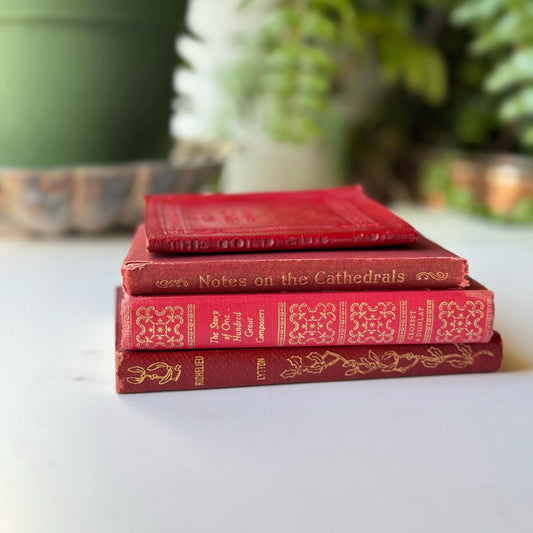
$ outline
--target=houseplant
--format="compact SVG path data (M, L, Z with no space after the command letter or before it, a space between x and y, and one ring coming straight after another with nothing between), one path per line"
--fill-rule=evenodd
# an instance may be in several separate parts
M386 3L345 0L283 0L269 3L269 12L258 31L242 38L241 59L225 76L226 88L233 104L233 115L266 131L268 137L256 151L266 160L256 165L259 170L270 160L287 150L286 145L296 146L295 150L313 148L324 157L329 146L329 155L336 151L336 161L342 160L339 154L345 151L349 128L366 121L374 106L385 100L391 87L399 85L421 98L435 104L441 102L445 95L445 66L439 51L418 30L414 15L419 1ZM292 176L304 175L308 169L287 168L273 173L282 175L280 182L290 186ZM348 178L337 166L330 174L324 184ZM245 140L244 151L251 151L247 133L240 137ZM262 0L248 0L243 9L257 5ZM271 149L265 156L264 145Z
M533 15L533 6L526 2L465 0L457 3L450 13L453 27L469 33L463 64L477 65L476 82L470 84L469 99L463 98L455 123L457 135L450 151L430 160L424 171L426 193L432 198L457 207L492 217L519 222L533 222L533 76L533 33L530 28Z
M446 194L448 203L466 206L483 214L491 211L468 188L464 160L483 162L481 172L491 168L491 189L499 183L508 190L511 181L527 184L520 189L526 192L530 165L522 158L511 158L509 154L529 156L533 145L533 76L533 34L530 29L533 9L527 2L468 0L443 1L281 0L269 3L269 14L259 31L243 40L242 59L227 78L234 105L234 114L253 117L273 140L305 146L320 139L322 152L327 145L345 179L363 181L368 193L385 200L404 194L417 195L419 159L437 163L435 173L427 166L425 186ZM448 188L449 161L458 161L460 187ZM526 200L520 202L517 218L527 218L529 210ZM513 178L497 169L515 163L517 170ZM496 207L499 216L515 216L500 206ZM244 6L268 3L260 0L248 0ZM292 167L287 173L298 174Z

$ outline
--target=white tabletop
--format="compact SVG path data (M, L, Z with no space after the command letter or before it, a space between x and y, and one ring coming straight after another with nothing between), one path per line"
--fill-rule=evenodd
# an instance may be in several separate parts
M469 259L471 275L496 292L496 328L504 336L505 363L501 373L408 378L129 395L114 394L114 287L120 283L119 267L129 243L129 236L35 240L6 237L0 240L0 339L1 361L0 408L0 529L1 533L212 532L321 532L498 533L533 532L533 228L507 225L451 213L401 206L395 210L428 236Z

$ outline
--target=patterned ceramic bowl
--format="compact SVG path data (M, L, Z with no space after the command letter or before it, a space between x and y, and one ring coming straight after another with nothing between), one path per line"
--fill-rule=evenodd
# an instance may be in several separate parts
M226 155L226 147L219 144L202 144L181 140L168 161L153 161L101 166L81 166L45 169L0 169L0 210L9 225L37 234L57 234L69 232L95 233L115 229L135 227L142 219L144 205L143 197L148 194L196 192L205 186L214 182L219 175Z

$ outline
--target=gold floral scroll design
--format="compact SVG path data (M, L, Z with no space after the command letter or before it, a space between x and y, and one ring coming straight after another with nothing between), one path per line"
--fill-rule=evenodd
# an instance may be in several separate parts
M353 344L384 343L388 343L392 342L395 331L391 324L396 318L396 305L391 302L380 302L373 306L369 305L366 301L361 303L355 303L350 306L350 320L353 324L348 337L348 342Z
M344 376L348 377L376 372L395 374L404 374L418 365L428 369L435 369L443 365L448 365L456 369L465 369L473 366L477 358L484 355L494 357L494 352L485 349L474 351L469 344L456 344L451 351L445 351L442 347L430 346L422 353L405 352L401 353L395 350L387 350L380 355L370 348L366 355L356 359L347 359L339 354L328 350L323 353L312 352L306 356L305 360L299 356L292 356L288 358L289 368L281 372L281 377L286 380L307 374L321 374L331 367L339 364L345 369Z
M151 364L145 368L141 366L135 366L127 368L127 372L137 375L127 377L126 381L131 384L138 385L142 384L145 380L156 381L158 385L163 385L170 382L177 382L181 375L181 365L170 365L164 362L157 362Z
M454 301L440 303L438 309L438 320L440 320L440 325L436 332L436 338L437 342L475 342L481 340L483 332L483 326L482 321L486 314L485 304L481 301L477 300L467 300L463 306Z
M178 306L166 306L162 309L158 310L153 306L142 306L137 308L136 313L136 325L140 327L136 337L137 346L148 347L156 347L161 346L167 348L179 348L183 347L183 334L179 331L184 321L184 311L182 307Z
M300 304L292 304L289 308L289 321L293 328L289 333L289 344L301 345L310 344L335 344L336 329L333 326L337 318L336 307L333 303L317 303L313 308L305 303Z
M449 275L449 273L442 272L438 271L440 272L420 272L416 274L416 280L427 280L432 279L436 281L442 281L448 279Z
M179 278L167 280L164 279L155 281L154 283L156 287L164 289L175 288L185 288L189 286L189 282L187 280Z

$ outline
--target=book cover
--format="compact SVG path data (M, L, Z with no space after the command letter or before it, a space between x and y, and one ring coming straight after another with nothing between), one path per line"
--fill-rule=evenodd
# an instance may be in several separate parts
M356 291L187 295L155 296L137 296L125 295L122 304L123 349L153 350L160 349L249 348L260 347L396 344L488 342L492 334L494 312L493 293L472 280L466 289L449 289L398 291Z
M201 389L261 385L352 380L370 378L421 376L497 371L502 365L502 340L497 332L487 343L456 344L421 344L358 346L340 346L265 348L242 349L238 348L206 350L139 351L123 350L121 340L121 319L119 302L116 315L116 392L123 393ZM117 302L121 297L121 290L117 295Z
M319 249L371 247L410 243L416 241L416 232L411 226L380 204L366 197L360 185L322 190L232 194L202 194L156 195L146 197L145 208L146 243L149 251L172 253L202 253L271 250Z
M136 232L121 269L124 289L130 294L137 295L166 294L192 294L300 291L349 290L383 290L429 288L459 288L467 286L468 262L420 235L415 243L397 247L350 250L285 251L224 254L165 254L150 252L146 249L145 229L142 224Z

